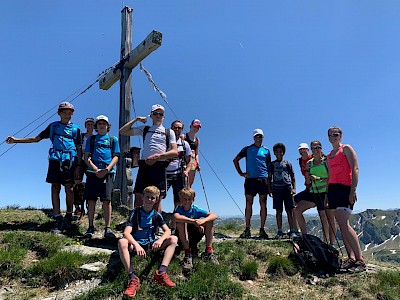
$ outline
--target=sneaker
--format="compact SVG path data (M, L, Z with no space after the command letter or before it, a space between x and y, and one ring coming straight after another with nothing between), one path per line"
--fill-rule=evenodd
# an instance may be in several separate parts
M366 271L366 265L364 261L359 261L361 260L354 262L353 266L347 270L350 272L352 272L356 273Z
M219 261L218 260L214 254L213 252L203 252L201 255L201 259L204 261L211 262L212 264L219 265Z
M54 226L52 230L53 233L56 234L61 234L62 232L64 221L63 217L60 215L61 216L57 216L54 221Z
M341 265L341 269L348 270L354 266L356 262L356 261L351 258L348 258L348 259L344 261Z
M104 237L106 239L116 239L116 235L113 232L108 226L105 230Z
M284 235L282 231L278 231L275 237L275 239L280 239L284 237Z
M243 238L247 238L245 239L251 238L251 235L250 228L246 228L243 233L238 237Z
M95 231L95 228L93 226L89 226L89 227L84 235L84 238L90 239L92 238Z
M264 228L260 228L259 234L259 238L264 239L268 239L269 237L267 233L266 233Z
M171 288L176 286L176 284L175 283L171 281L166 272L161 273L157 270L154 275L153 274L152 280L165 287L167 287Z
M296 233L297 232L291 231L289 233L289 238L294 239L298 237Z
M133 297L135 296L137 291L139 290L140 286L140 282L139 278L135 276L134 278L129 281L128 286L126 289L123 294L129 297Z
M186 256L185 256L183 260L183 269L186 270L191 270L193 268L192 257Z

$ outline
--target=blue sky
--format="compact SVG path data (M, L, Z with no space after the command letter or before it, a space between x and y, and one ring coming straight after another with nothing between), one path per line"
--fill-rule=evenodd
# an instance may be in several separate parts
M297 147L299 143L320 140L326 153L331 150L326 131L331 125L339 125L343 130L343 142L353 146L359 156L360 172L356 210L371 208L399 208L396 179L399 168L397 131L400 127L399 115L400 73L400 3L396 1L338 1L332 2L308 1L115 1L95 0L73 1L6 1L0 12L0 64L3 68L0 84L2 102L0 134L1 139L16 132L59 103L94 81L99 73L119 60L121 25L121 10L124 5L133 7L133 48L154 29L163 33L163 45L142 62L157 84L167 95L167 99L173 111L167 108L165 124L169 125L175 118L173 112L188 125L196 117L204 123L200 133L201 151L240 207L244 211L243 179L236 174L232 161L242 147L252 143L252 129L262 128L265 134L264 145L271 149L275 142L284 142L287 148L286 159L293 163L298 181L298 191L302 190L302 178L296 160L298 156ZM22 206L50 207L50 185L45 183L49 140L35 144L18 145L0 157L3 173L0 194L0 206L18 204ZM119 84L115 84L110 90L104 91L95 86L73 102L76 108L72 121L82 125L87 116L108 115L113 126L110 133L117 134L118 118ZM220 215L237 215L241 213L207 164L201 159L203 180L211 210ZM137 115L148 115L152 103L166 104L153 90L143 73L137 68L133 72L133 94ZM16 136L21 138L38 126L29 136L35 136L51 121L58 120L56 115L39 127L50 113ZM199 176L194 186L197 196L198 206L207 207ZM168 195L163 206L168 210L172 209L172 195ZM0 155L10 147L3 143L0 147ZM273 213L272 202L268 197L268 213ZM139 138L131 138L131 145L139 145ZM255 199L254 209L257 214L259 207Z

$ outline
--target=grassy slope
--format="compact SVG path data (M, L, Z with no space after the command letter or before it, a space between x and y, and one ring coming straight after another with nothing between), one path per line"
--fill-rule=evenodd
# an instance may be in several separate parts
M214 250L220 262L218 266L207 264L198 259L194 260L195 271L184 277L179 262L183 255L172 261L168 271L171 277L177 284L177 289L167 290L152 283L150 278L159 264L159 258L155 257L146 261L134 258L135 272L141 276L142 286L136 299L355 299L396 299L400 293L400 274L399 270L376 273L349 274L315 280L312 273L298 265L291 255L291 245L284 241L265 241L228 239L214 243ZM50 219L40 210L1 209L0 214L0 286L13 287L1 291L0 297L13 300L45 297L52 290L62 288L66 283L81 279L102 278L103 284L89 293L81 295L75 299L120 299L126 282L118 256L93 255L89 256L60 252L62 246L82 242L76 239L53 235L48 232L51 227ZM101 261L108 264L108 268L93 274L78 267L83 263ZM243 228L225 225L217 230L229 235L237 235ZM83 233L87 225L85 220L82 224L75 224L75 234ZM383 264L394 270L399 265ZM125 218L116 214L114 220L122 220Z

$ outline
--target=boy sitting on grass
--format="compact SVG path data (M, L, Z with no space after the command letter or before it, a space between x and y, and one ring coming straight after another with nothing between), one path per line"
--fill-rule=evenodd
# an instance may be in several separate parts
M129 277L129 283L127 288L123 294L129 297L134 297L140 286L139 278L135 275L131 265L130 252L133 252L143 258L146 258L146 251L153 251L164 250L164 256L160 267L151 279L161 285L170 288L175 287L175 283L170 280L166 272L169 264L173 256L178 240L176 236L171 236L171 232L162 217L160 213L156 212L153 207L160 199L160 190L154 186L149 186L144 189L143 194L143 206L135 208L129 217L128 221L123 233L123 238L119 240L118 247L121 260ZM155 232L158 227L162 228L164 232L160 238L155 239Z
M195 254L198 244L204 235L206 236L206 247L205 251L201 256L203 260L207 260L213 263L218 264L217 260L213 253L212 244L214 229L213 221L219 216L204 210L193 204L195 197L195 193L193 189L189 188L183 188L179 193L180 205L175 209L174 217L177 223L177 228L180 242L182 243L185 253L183 264L184 270L189 270L193 268L192 257L192 249Z

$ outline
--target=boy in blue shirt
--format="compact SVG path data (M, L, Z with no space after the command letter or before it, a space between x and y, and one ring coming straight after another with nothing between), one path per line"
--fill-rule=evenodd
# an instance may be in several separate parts
M110 228L112 207L111 204L112 191L114 183L114 179L115 171L114 166L117 164L120 152L119 142L117 138L109 135L110 126L107 116L101 115L96 118L95 129L98 134L90 137L86 142L84 159L88 167L86 184L85 189L85 197L88 202L88 210L89 228L85 234L85 238L91 238L95 230L94 225L95 204L98 196L102 202L104 212L105 224L105 230L104 237L110 239L115 238L115 235Z
M270 163L268 169L268 187L269 195L273 197L273 207L276 211L276 219L278 230L276 238L280 238L284 235L282 231L282 222L283 204L285 205L285 209L287 214L290 230L289 234L291 238L296 237L295 230L293 212L294 207L293 196L296 192L295 181L295 177L291 163L283 159L286 150L285 145L281 143L278 143L273 146L273 152L277 159Z
M74 124L70 121L74 112L74 106L68 102L63 102L59 104L57 112L60 117L60 121L53 122L46 127L39 135L34 137L18 138L11 136L7 137L6 142L10 144L15 143L35 143L39 142L43 139L50 139L53 147L49 149L49 163L46 181L51 184L51 193L53 212L55 221L53 233L60 234L65 225L68 234L70 232L74 199L73 190L74 178L79 178L79 171L77 167L81 160L81 133L78 125ZM67 211L65 217L65 223L61 214L60 205L60 197L61 185L64 185L66 196L66 205Z
M142 258L146 258L146 251L155 251L164 250L164 254L160 268L157 270L152 279L160 285L170 288L175 287L175 283L170 280L167 274L167 268L174 254L178 240L176 236L171 236L171 231L165 223L160 213L154 210L153 207L160 199L160 190L154 186L149 186L144 189L142 198L143 202L143 206L136 207L129 217L123 233L123 238L118 241L118 246L120 257L129 278L128 286L123 295L131 297L135 296L140 287L140 283L139 279L134 273L130 258L130 252L134 252ZM160 238L155 239L155 232L158 227L162 228L164 232Z
M182 243L185 253L183 264L184 270L189 270L193 268L192 257L192 250L197 249L197 245L205 234L206 238L206 247L205 252L200 256L205 260L211 261L212 263L219 264L213 253L212 245L214 230L213 221L218 218L218 216L210 212L204 210L193 204L195 197L195 191L190 188L183 188L179 193L180 205L175 209L174 217L177 223L177 228L180 242Z

